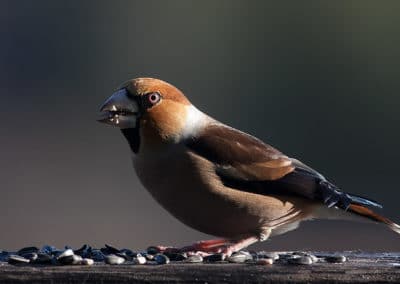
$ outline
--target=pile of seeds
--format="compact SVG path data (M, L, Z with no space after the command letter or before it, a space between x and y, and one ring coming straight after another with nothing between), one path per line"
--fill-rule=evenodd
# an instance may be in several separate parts
M52 246L46 245L40 249L36 247L25 247L16 252L9 252L0 250L0 262L7 262L14 265L89 265L100 264L119 265L123 264L140 265L150 264L157 265L167 264L171 262L182 263L240 263L264 265L270 265L274 263L278 263L292 265L309 265L319 262L342 263L346 261L346 257L342 255L317 255L306 252L268 252L262 251L258 252L240 251L233 254L227 257L223 254L212 254L205 256L204 252L200 254L170 251L161 252L157 247L149 247L145 252L135 252L129 249L119 249L109 245L99 249L92 248L91 246L85 244L80 248L75 250L67 245L64 249L58 249Z

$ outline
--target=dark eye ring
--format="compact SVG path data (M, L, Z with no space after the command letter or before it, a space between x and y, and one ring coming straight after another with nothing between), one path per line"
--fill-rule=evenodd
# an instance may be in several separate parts
M152 93L148 95L148 99L149 103L151 103L153 105L159 102L161 98L160 94L156 92L155 92L153 93Z

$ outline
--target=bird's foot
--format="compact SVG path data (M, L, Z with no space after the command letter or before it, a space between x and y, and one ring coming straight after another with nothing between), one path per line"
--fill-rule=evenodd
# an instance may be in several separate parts
M195 252L216 253L220 253L222 248L226 247L232 241L225 239L214 239L212 240L205 240L197 242L189 246L184 247L180 249L182 253L183 252Z
M203 256L208 256L208 255L222 252L227 245L232 241L225 239L215 239L211 240L206 240L197 242L191 245L180 248L173 247L169 246L156 246L157 250L163 253L185 253L189 255L197 254Z
M196 255L207 256L213 254L219 253L224 255L224 257L230 256L231 254L240 250L260 240L256 237L250 237L236 241L225 239L220 239L200 241L195 243L191 245L180 248L160 246L157 246L160 252L173 253L185 253L189 255L198 254Z
M247 247L252 244L253 244L260 240L259 239L258 237L250 237L242 239L241 239L230 244L229 245L221 246L220 249L219 253L223 254L224 258L227 257L231 256L232 254L241 250Z

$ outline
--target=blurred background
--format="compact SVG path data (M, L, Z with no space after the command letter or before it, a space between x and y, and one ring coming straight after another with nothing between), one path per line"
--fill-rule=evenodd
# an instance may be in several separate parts
M299 158L319 170L344 190L380 201L385 205L382 212L400 223L399 199L400 193L398 166L400 157L399 106L400 30L399 1L120 1L25 1L1 0L0 5L0 130L0 231L0 248L10 249L43 244L79 246L84 243L100 246L106 243L121 247L142 248L156 244L182 245L210 237L182 225L159 206L139 183L131 164L128 145L118 130L96 122L98 108L120 83L134 77L151 76L166 80L182 89L195 105L221 121L255 135L291 156ZM400 250L400 236L379 225L331 221L304 222L300 229L272 239L255 247L269 250L298 249L334 250L339 249Z

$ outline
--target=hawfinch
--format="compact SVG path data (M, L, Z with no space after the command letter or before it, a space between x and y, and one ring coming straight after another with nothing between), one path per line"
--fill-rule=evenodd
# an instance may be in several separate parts
M395 232L400 233L400 226L375 212L370 208L381 207L378 203L363 197L343 192L318 172L300 161L285 155L271 146L250 135L226 125L209 116L193 106L181 91L169 83L154 78L136 78L125 83L101 106L100 121L120 128L130 146L134 167L141 182L158 203L184 224L204 233L220 237L216 240L201 241L182 249L188 251L218 252L228 255L252 244L297 228L301 221L320 218L327 219L368 219L386 225Z

